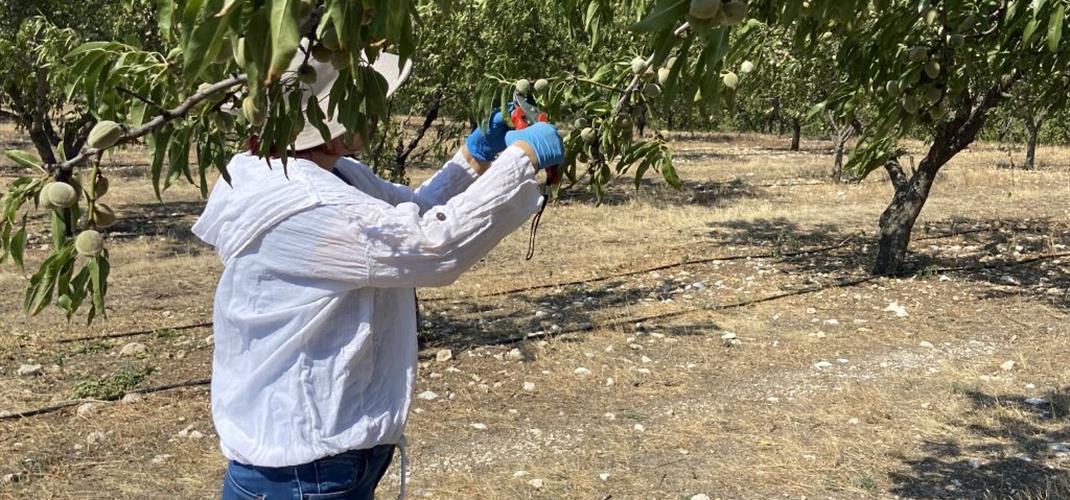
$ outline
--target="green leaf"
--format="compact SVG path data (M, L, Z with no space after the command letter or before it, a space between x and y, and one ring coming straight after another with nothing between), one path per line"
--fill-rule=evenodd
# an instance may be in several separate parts
M689 5L689 0L660 0L645 18L638 22L632 25L630 29L636 32L651 32L664 30L670 27L687 12Z
M156 12L157 24L161 34L166 39L170 39L173 35L172 31L173 15L175 4L174 0L156 0Z
M663 156L660 164L660 168L662 175L666 182L675 188L679 189L683 185L674 167L671 149L665 148L663 151Z
M1065 3L1060 3L1049 19L1047 38L1048 49L1052 52L1058 52L1059 48L1059 43L1061 38L1066 6Z
M195 25L185 46L183 53L186 77L192 79L198 76L210 66L226 41L226 35L228 28L227 18L214 16L222 7L222 0L208 0L203 3L201 13L196 17Z
M10 254L14 262L20 269L24 269L24 263L23 259L25 246L27 239L27 234L24 220L23 226L12 237L9 246Z
M165 161L172 132L170 128L163 128L149 136L148 144L153 155L153 159L150 171L155 194L158 200L162 201L161 194L162 191L161 186L162 168Z
M277 80L288 67L296 52L300 41L300 35L296 19L299 13L299 2L295 0L271 0L271 13L270 30L272 57L268 72L265 81L270 82Z
M32 153L16 150L6 150L5 155L19 165L27 168L40 169L42 166L42 162L39 157Z

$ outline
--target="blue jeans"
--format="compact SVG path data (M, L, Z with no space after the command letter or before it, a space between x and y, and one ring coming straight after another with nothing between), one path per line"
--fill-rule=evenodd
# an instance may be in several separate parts
M324 458L306 464L289 467L263 467L247 465L232 461L228 463L222 489L222 500L370 500L374 498L374 491L393 458L395 445L381 445L369 449L355 450Z

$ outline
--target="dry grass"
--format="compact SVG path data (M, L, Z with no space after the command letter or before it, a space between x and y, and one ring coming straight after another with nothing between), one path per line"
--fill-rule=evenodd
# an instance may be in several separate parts
M418 497L451 498L687 498L701 492L713 498L993 498L1053 499L1070 497L1068 456L1060 446L1070 446L1067 307L1070 261L1048 261L1029 266L875 281L728 310L712 307L862 275L874 251L868 238L822 254L718 262L492 298L483 295L520 286L582 279L701 257L777 253L832 244L862 233L870 234L891 190L879 173L860 185L823 182L830 160L826 143L804 142L804 152L786 152L781 137L680 134L676 143L685 189L677 192L654 183L635 193L623 181L601 208L579 197L560 201L544 216L536 259L525 263L526 230L513 235L459 282L449 288L422 290L424 355L453 348L453 362L422 361L418 390L433 389L441 398L417 402L409 424L412 489ZM179 186L157 204L140 172L114 176L112 202L125 218L109 238L115 265L109 320L87 329L51 310L32 320L18 312L23 273L0 273L0 322L8 334L0 337L0 410L26 409L69 398L82 381L111 377L121 370L151 371L141 387L210 375L209 329L165 330L208 320L219 261L187 232L201 205L194 188ZM30 419L0 422L0 474L18 474L18 482L0 484L0 497L63 498L210 498L216 496L223 462L216 449L204 387L156 393L135 404L103 403L87 418L68 410ZM1070 244L1070 150L1042 147L1039 160L1050 167L1031 172L997 168L1007 154L983 144L957 158L943 173L918 226L918 238L979 226L991 231L914 242L915 260L924 268L1019 258L1061 250ZM103 342L56 344L57 338L157 328L156 334ZM496 338L588 325L589 330L506 346L492 346ZM150 353L138 359L118 358L117 351L130 339L148 344ZM17 366L31 360L46 365L42 377L15 377ZM629 319L674 311L685 313L635 329ZM175 437L189 425L209 436L198 441ZM894 300L910 313L902 319L884 309ZM397 489L397 475L384 480L384 498ZM97 430L107 435L101 444L87 445L86 437ZM118 159L137 162L138 152L131 150ZM516 346L523 360L504 355Z

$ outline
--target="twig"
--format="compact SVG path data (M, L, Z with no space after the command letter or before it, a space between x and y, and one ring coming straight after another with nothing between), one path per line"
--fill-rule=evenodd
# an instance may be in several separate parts
M166 108L152 100L146 97L120 86L115 88L120 92L129 95L135 98L144 103L154 107L162 112L166 112Z
M614 116L621 114L624 108L629 102L631 97L638 89L645 70L634 75L632 80L628 86L623 91L620 99L615 106L613 112ZM690 24L686 22L673 31L673 36L679 36L690 29ZM655 54L651 54L645 61L645 67L648 68L653 65Z

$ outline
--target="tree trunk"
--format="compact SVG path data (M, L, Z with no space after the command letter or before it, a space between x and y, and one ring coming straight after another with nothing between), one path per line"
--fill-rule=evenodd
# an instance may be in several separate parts
M1035 164L1036 150L1039 130L1038 127L1027 126L1026 128L1028 133L1026 149L1025 168L1027 170L1034 170Z
M791 117L792 138L790 148L791 151L800 151L801 133L801 120L797 117Z
M879 275L899 273L902 269L914 224L926 201L937 173L948 161L974 141L987 118L990 110L998 104L1009 89L1023 74L1016 70L1010 78L1005 78L987 90L975 105L968 96L964 96L954 117L937 131L927 154L911 177L907 178L895 156L884 164L895 189L895 194L891 203L882 214L879 220L878 252L873 272Z
M913 226L925 203L939 166L922 164L921 168L908 180L896 159L892 159L886 166L895 187L895 194L891 203L881 215L879 221L879 232L878 253L873 272L880 275L893 274L900 271L905 261Z

